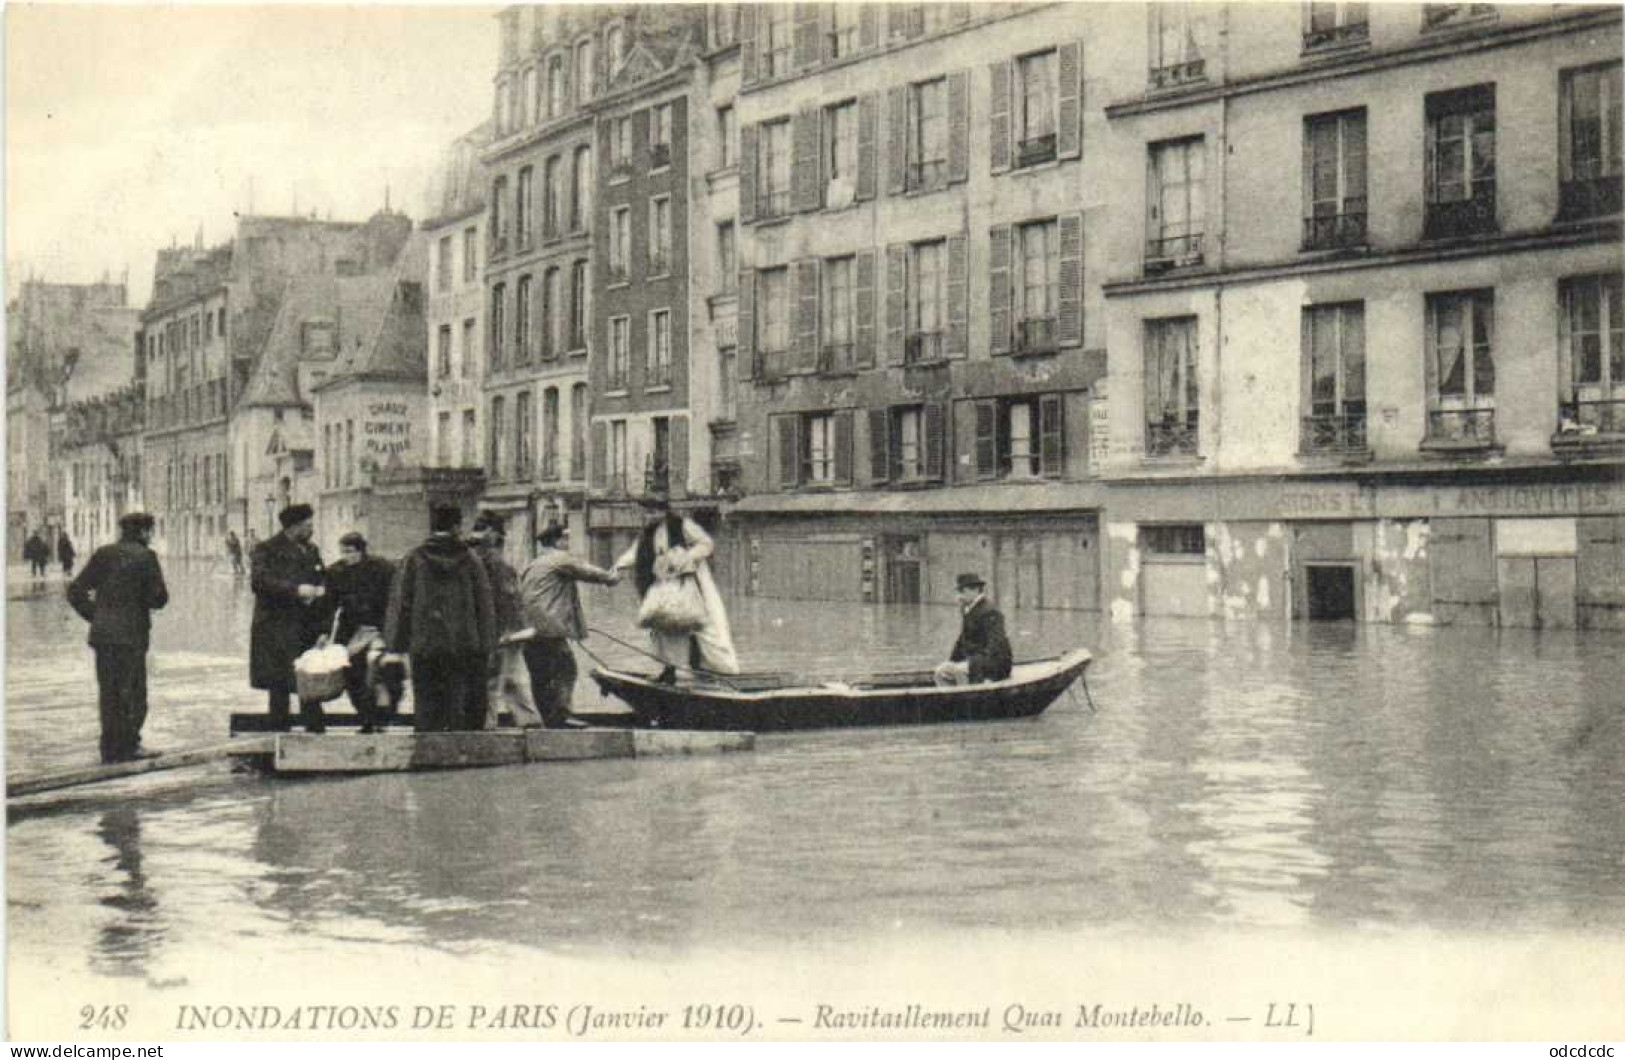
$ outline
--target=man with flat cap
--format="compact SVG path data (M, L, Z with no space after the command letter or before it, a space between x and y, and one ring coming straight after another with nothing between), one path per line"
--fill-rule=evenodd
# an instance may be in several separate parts
M296 689L294 664L299 655L316 644L332 615L326 595L326 574L318 550L310 542L313 532L313 509L307 504L293 504L278 514L282 531L255 546L251 558L251 586L256 598L251 628L250 681L252 688L268 691L271 722L279 732L291 729L290 700ZM301 722L309 732L325 732L325 720L319 703L301 702Z
M104 764L148 756L141 748L140 734L148 710L146 660L150 636L151 612L167 605L168 595L158 558L149 547L155 522L150 515L134 511L119 518L120 541L99 548L67 589L67 598L76 612L91 623L88 641L95 653L101 730L100 751Z
M938 666L934 674L936 684L943 686L971 684L1002 680L1008 677L1012 668L1012 652L1005 630L1003 616L986 598L984 581L976 573L962 573L957 576L955 592L962 616L962 629L948 661Z

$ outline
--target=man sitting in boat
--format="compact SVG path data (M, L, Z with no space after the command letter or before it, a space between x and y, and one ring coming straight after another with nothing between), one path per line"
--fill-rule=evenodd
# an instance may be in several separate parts
M1012 667L1012 651L1006 635L1003 616L986 598L984 581L976 573L962 573L957 576L955 592L962 614L962 629L948 661L935 668L934 679L939 686L952 686L1003 680L1010 675Z

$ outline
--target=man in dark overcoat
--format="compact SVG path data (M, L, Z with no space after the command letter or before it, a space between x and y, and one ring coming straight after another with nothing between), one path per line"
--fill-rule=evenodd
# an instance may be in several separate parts
M956 595L962 614L962 629L948 661L937 667L934 675L937 685L960 685L1002 680L1008 677L1012 668L1012 652L1005 630L1003 616L985 597L985 584L978 574L961 572L956 579Z
M256 598L251 628L250 687L267 691L272 725L281 732L291 728L290 699L295 691L294 661L321 637L332 614L326 595L326 575L318 550L310 542L313 532L313 511L309 505L295 504L283 510L278 517L283 530L256 546L251 557L251 586ZM323 732L325 727L320 703L301 701L301 722L309 732Z
M149 514L134 512L120 517L120 540L97 550L66 591L71 607L91 624L88 641L95 652L99 697L101 759L105 764L142 757L140 734L148 711L146 659L150 636L150 612L164 607L169 600L159 561L149 546L155 521Z

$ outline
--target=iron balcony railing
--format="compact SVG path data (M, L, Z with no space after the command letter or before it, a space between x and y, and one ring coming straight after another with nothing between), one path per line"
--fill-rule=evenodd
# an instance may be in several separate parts
M1612 399L1608 400L1573 400L1559 403L1559 437L1583 437L1602 434L1625 434L1625 400Z
M1302 452L1316 454L1358 454L1368 450L1366 413L1362 411L1307 416L1302 418L1300 443Z
M1435 444L1492 447L1495 443L1495 408L1475 408L1469 409L1429 410L1427 441Z
M1424 5L1423 18L1424 29L1433 29L1483 18L1490 18L1495 16L1495 5L1484 3L1440 3Z
M579 445L572 450L569 475L571 480L576 481L584 479L586 475L586 460L584 451Z
M1446 239L1493 233L1497 230L1495 185L1493 181L1482 181L1475 184L1471 198L1445 202L1429 202L1426 208L1425 239Z
M1166 236L1148 240L1146 254L1146 272L1159 272L1174 268L1201 265L1204 259L1203 250L1203 233Z
M1308 217L1304 221L1304 250L1314 250L1350 247L1363 245L1367 239L1367 221L1366 198L1360 197L1345 200L1342 212Z
M1609 176L1563 181L1560 186L1559 220L1567 220L1614 215L1622 212L1622 177L1618 174Z
M1340 47L1369 41L1369 27L1368 22L1362 21L1320 29L1312 29L1304 34L1303 47L1304 51Z
M820 352L820 371L842 371L854 367L854 344L848 343L827 343L822 346Z
M668 493L670 488L670 465L667 457L651 454L646 460L644 475L644 492L649 494L656 493Z
M670 271L669 255L663 251L654 251L650 256L648 274L652 276L662 276Z
M671 162L671 145L667 143L656 143L651 145L650 153L651 157L651 169L657 169L669 166Z
M1146 452L1149 457L1161 457L1195 455L1198 451L1198 421L1193 413L1183 421L1171 419L1147 423Z
M933 190L946 184L947 167L945 160L938 160L912 162L908 164L906 174L906 191L922 191Z
M1040 164L1054 160L1057 156L1057 140L1054 132L1022 140L1017 149L1017 166L1022 167Z
M646 371L646 386L670 386L672 373L670 361L650 363Z
M1017 350L1032 352L1053 350L1057 347L1056 317L1050 316L1023 319L1017 322L1015 341Z
M789 189L763 189L758 196L758 217L765 220L786 216L790 213L791 198Z
M540 477L545 480L553 480L558 478L559 462L557 452L548 451L543 453L540 463Z
M1153 68L1149 72L1149 82L1152 88L1157 89L1171 88L1200 81L1205 78L1205 60L1199 58L1180 63L1175 63Z
M909 334L905 341L905 363L912 364L942 359L944 347L944 333L939 331L932 332L917 332Z
M605 386L608 391L623 391L628 389L628 373L624 367L618 370L613 369L607 374Z

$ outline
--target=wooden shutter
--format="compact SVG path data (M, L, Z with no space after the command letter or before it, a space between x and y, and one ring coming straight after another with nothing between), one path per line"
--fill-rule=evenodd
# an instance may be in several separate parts
M796 68L807 68L817 65L820 56L821 14L822 4L802 2L796 5L793 41L793 57Z
M1082 44L1076 42L1061 45L1058 50L1057 154L1060 159L1080 158L1081 154L1081 123L1083 92L1082 63Z
M1007 60L990 64L990 160L991 172L995 174L1006 172L1010 167L1012 147L1012 102L1011 97L1012 63Z
M741 80L743 85L749 86L758 81L760 76L759 57L756 42L758 7L752 3L739 4L739 40L741 52Z
M1084 338L1083 317L1084 283L1083 256L1083 221L1081 213L1062 214L1058 220L1059 237L1058 270L1058 311L1057 334L1058 344L1062 346L1081 346Z
M594 421L591 425L591 464L589 470L591 487L595 489L603 489L607 476L607 423Z
M1090 449L1092 420L1091 413L1092 401L1089 390L1068 392L1064 397L1063 419L1064 455L1064 477L1082 479L1092 474L1090 463Z
M969 71L958 71L948 75L947 82L948 116L948 183L965 182L968 178L969 104L968 99Z
M640 173L648 170L652 157L651 146L652 108L641 108L631 115L633 144L632 148L634 163ZM634 243L638 227L634 226Z
M905 335L906 315L905 311L906 255L907 248L905 244L893 244L887 247L886 360L888 364L896 365L903 364L905 357Z
M989 284L990 349L995 354L1009 353L1011 348L1012 316L1010 270L1011 226L995 226L990 230L989 245Z
M754 329L755 271L741 267L738 288L738 300L736 312L736 354L740 362L742 376L747 372L750 379L760 379L763 375L761 359L756 347Z
M890 416L888 408L869 409L868 416L870 464L870 477L873 484L885 483L890 477L889 450L889 430Z
M833 415L834 433L834 480L836 485L849 486L853 485L854 465L854 411L849 409L835 411Z
M968 351L967 327L968 269L967 239L964 234L950 236L947 241L948 271L946 293L949 305L949 332L945 342L945 356L964 358Z
M887 174L886 189L888 194L901 194L905 191L908 131L908 91L907 86L896 86L887 91Z
M994 400L977 400L975 404L975 473L977 478L993 478L997 472L997 440L996 436L997 410Z
M793 209L802 212L816 210L822 206L822 190L819 182L820 166L820 113L818 107L809 107L797 112L793 121Z
M875 93L868 93L858 99L857 150L857 169L854 198L862 202L877 198L878 188L877 157L878 151L879 96Z
M860 368L874 368L875 362L876 297L876 253L872 250L865 250L855 254L854 267L854 304L856 313L854 363Z
M795 363L799 371L815 370L818 366L818 349L819 261L815 259L805 259L798 262L795 269L798 291L796 320Z
M880 43L879 20L879 15L876 3L861 3L859 14L859 22L858 43L860 49L870 50L878 47Z
M770 465L776 473L772 486L781 490L794 488L798 484L800 460L798 427L800 414L779 414L770 417L773 426L772 439L775 451Z
M740 126L740 153L738 161L738 192L739 200L738 211L740 224L749 224L757 219L757 202L758 126L753 122Z
M1065 433L1063 396L1058 394L1040 395L1039 404L1040 463L1041 474L1045 477L1061 477L1065 470Z
M946 454L946 424L945 410L943 404L927 404L923 409L922 424L924 434L925 456L925 476L930 479L939 481L944 478Z

